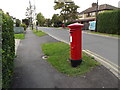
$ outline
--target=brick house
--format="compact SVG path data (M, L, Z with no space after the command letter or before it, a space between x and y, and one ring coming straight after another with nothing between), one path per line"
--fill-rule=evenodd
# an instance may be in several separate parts
M88 23L90 21L95 21L96 19L97 3L96 5L96 3L92 3L92 7L90 7L87 9L81 12L80 12L78 16L79 16L79 19L74 21L77 22L82 23L87 25L87 27L89 26L85 23ZM118 9L118 8L108 4L101 4L103 5L99 5L98 8L98 14L106 11L114 10Z
M92 3L92 7L89 8L79 13L79 19L81 22L84 21L82 22L87 21L94 21L96 18L97 4L96 3ZM98 8L98 13L99 13L112 10L118 9L118 8L111 5L105 4L101 4L103 5L99 5Z

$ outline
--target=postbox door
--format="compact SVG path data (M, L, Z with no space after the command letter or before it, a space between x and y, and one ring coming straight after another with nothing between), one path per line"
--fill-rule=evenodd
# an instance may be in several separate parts
M81 31L79 30L75 30L77 31L70 32L70 37L71 51L71 59L72 59L76 60L81 59L82 55L81 57L81 38L80 34L81 36Z
M76 39L75 34L76 34L74 30L73 32L70 32L70 38L71 50L71 58L74 59L76 58L76 46L75 37Z

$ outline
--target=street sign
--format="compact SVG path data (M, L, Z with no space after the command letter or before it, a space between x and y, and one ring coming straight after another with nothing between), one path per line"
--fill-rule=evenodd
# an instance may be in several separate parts
M96 21L90 21L89 24L89 30L94 30L95 32Z

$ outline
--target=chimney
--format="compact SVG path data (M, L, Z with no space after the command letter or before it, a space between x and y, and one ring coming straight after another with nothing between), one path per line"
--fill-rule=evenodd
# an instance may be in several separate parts
M97 6L97 3L92 3L92 7L93 7Z

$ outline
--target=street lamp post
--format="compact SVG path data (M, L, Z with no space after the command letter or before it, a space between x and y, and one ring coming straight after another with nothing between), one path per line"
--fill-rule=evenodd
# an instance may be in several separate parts
M96 28L95 32L99 31L97 29L97 27L98 23L97 25L98 21L98 0L97 0L97 4L96 11Z

